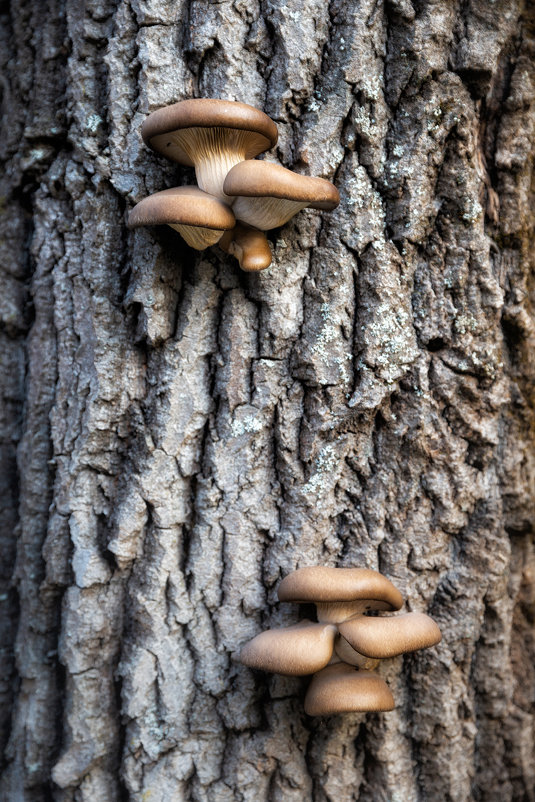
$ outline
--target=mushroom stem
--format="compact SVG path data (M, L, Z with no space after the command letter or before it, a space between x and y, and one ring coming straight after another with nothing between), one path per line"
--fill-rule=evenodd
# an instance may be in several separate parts
M221 152L216 159L209 156L205 159L196 163L195 170L198 185L205 191L231 204L233 199L223 192L223 183L228 172L231 168L244 159L244 153Z
M233 204L233 211L237 219L241 220L263 231L269 230L282 226L297 213L308 206L308 202L297 201L272 197L247 197L237 196Z
M251 272L257 272L266 268L271 264L272 258L270 247L265 235L259 230L238 222L233 230L226 232L218 243L222 250L236 257L242 269Z
M339 624L365 612L370 609L379 610L387 610L391 609L391 605L386 602L375 600L373 602L363 599L359 599L354 601L332 602L316 602L318 622L327 623Z
M230 199L223 191L223 186L226 176L232 167L245 160L248 146L252 136L251 132L241 130L216 127L197 127L184 130L178 130L167 135L172 144L181 148L187 155L195 166L198 187L228 203Z

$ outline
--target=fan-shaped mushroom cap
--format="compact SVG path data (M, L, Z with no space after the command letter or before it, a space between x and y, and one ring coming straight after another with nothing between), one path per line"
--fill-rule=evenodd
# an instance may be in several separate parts
M264 161L242 161L230 170L224 181L224 191L227 196L236 196L233 207L236 218L262 230L268 230L282 225L303 208L310 207L318 209L331 210L339 204L340 199L338 191L334 185L325 179L297 174L279 165Z
M231 254L237 258L242 269L249 272L257 272L267 268L271 264L272 258L271 249L264 233L244 223L237 222L234 229L224 234L218 244L226 252Z
M364 712L387 711L394 709L394 699L388 687L382 678L373 672L354 669L341 662L328 666L316 674L312 679L305 698L304 708L306 713L311 716L328 715L349 712Z
M128 221L129 227L152 225L167 224L179 232L191 247L201 250L218 242L224 231L234 228L235 220L232 210L219 199L193 186L185 186L162 191L148 197L139 202L130 213Z
M318 619L323 622L336 623L344 621L367 610L396 610L402 606L403 600L400 593L388 579L378 572L370 569L350 568L338 568L322 566L315 566L298 569L285 577L279 585L278 594L280 601L296 602L301 603L312 602L317 605Z
M151 114L143 123L141 133L146 144L174 161L190 166L195 166L198 184L203 189L225 200L223 185L226 174L236 164L246 159L251 159L276 144L278 137L277 126L265 113L246 104L235 101L216 99L190 99L159 109Z
M286 675L300 676L313 673L326 666L331 658L336 630L334 626L304 621L296 625L285 628L268 630L259 634L244 646L240 655L240 661L249 667Z
M392 617L375 617L363 616L349 620L339 625L340 633L356 651L370 658L386 658L430 647L440 642L441 634L439 627L427 614L413 612Z

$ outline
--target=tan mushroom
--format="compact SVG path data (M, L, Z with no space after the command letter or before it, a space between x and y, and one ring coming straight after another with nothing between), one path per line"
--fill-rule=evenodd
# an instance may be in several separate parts
M400 609L403 603L402 595L387 578L378 572L370 569L348 568L339 568L320 566L299 568L285 577L279 585L278 596L281 601L316 604L319 622L338 624L367 611L374 610L390 611Z
M217 243L225 231L233 228L236 221L230 208L222 201L196 187L186 186L162 191L148 197L139 202L130 213L128 221L129 227L166 224L178 231L188 244L197 250L201 250Z
M315 566L298 569L283 579L279 586L278 595L281 601L317 604L319 624L306 621L289 628L272 630L260 634L245 646L239 658L245 665L286 675L302 675L315 672L306 695L305 710L309 715L328 715L349 712L389 711L393 709L394 701L389 688L379 675L373 672L380 658L391 657L401 653L429 647L441 640L440 629L430 617L420 612L386 617L366 615L367 611L391 611L401 608L402 595L386 577L374 570Z
M308 715L315 716L329 715L350 712L367 712L388 711L394 709L394 699L388 687L382 678L373 672L358 670L341 663L337 663L328 666L314 675L307 692L304 705L305 711Z
M245 645L240 654L240 662L249 667L286 675L299 676L314 673L328 664L332 656L336 628L331 625L320 624L307 621L289 627L269 630L262 632Z
M369 658L389 658L400 654L430 647L440 642L441 634L439 627L430 617L423 613L414 612L392 617L376 617L360 616L340 624L338 628L343 640L358 653ZM337 647L337 653L341 655Z
M249 272L258 272L270 266L272 259L271 249L264 233L244 223L237 222L233 230L225 233L219 242L219 247L226 252L236 257L242 269Z
M253 158L276 144L278 137L277 126L266 114L244 103L218 99L190 99L154 111L144 122L141 131L145 143L160 153L179 163L195 167L197 179L200 188L224 200L223 184L228 171L241 161Z
M325 179L297 174L279 165L264 161L243 161L231 169L225 179L223 187L226 196L235 196L233 208L236 218L264 231L279 227L285 223L298 212L306 207L328 210L334 209L339 203L340 199L338 191L334 185Z

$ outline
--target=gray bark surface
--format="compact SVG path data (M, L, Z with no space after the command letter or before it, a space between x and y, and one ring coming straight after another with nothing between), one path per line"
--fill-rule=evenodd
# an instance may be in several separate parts
M535 7L512 0L388 0L223 0L215 4L191 0L38 0L1 4L0 63L2 102L0 229L1 396L0 725L3 766L0 797L8 802L170 802L302 802L535 801L534 349L533 182L535 75ZM193 173L152 153L140 140L140 125L152 109L193 96L238 99L264 109L279 124L280 142L270 156L288 167L336 181L343 200L332 214L305 211L270 236L275 262L265 274L245 274L217 248L197 254L167 228L126 231L126 211L151 192L194 180ZM306 680L265 675L242 667L236 659L242 645L263 628L294 623L301 612L276 600L278 579L299 565L365 566L381 570L400 588L410 609L430 612L443 630L443 642L431 650L382 662L381 670L398 702L393 713L312 719L302 712Z

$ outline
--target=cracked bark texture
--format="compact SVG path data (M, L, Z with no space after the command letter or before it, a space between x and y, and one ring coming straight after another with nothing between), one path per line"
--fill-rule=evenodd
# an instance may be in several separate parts
M535 800L535 561L533 541L535 328L533 251L534 6L511 0L387 0L220 0L85 0L14 1L1 4L2 159L0 232L1 394L0 728L3 759L0 797L8 802L202 801L373 802ZM333 214L305 211L271 237L275 262L265 274L243 274L219 249L193 253L171 229L126 231L126 211L149 193L194 179L192 173L151 153L140 140L140 125L151 109L196 96L238 99L264 109L279 124L280 143L267 157L302 172L335 180L343 200ZM298 566L313 564L377 567L401 588L409 609L429 611L442 628L443 642L432 650L387 661L380 667L398 702L393 713L310 719L302 711L306 680L253 673L235 661L241 645L263 628L296 622L299 610L276 602L278 579Z

